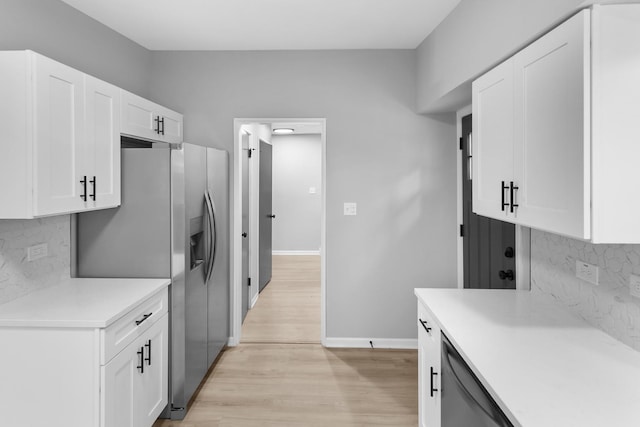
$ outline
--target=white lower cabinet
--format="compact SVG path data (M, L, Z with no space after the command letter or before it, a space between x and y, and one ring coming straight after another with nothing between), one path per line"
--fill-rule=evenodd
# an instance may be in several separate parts
M107 327L94 327L80 321L68 321L36 319L32 327L27 325L32 321L16 322L13 315L10 323L24 323L18 326L0 325L0 340L2 347L0 354L0 401L11 410L6 411L0 424L15 427L151 427L168 403L168 291L164 289L139 302L116 318L109 319ZM67 310L60 307L55 313L62 312Z
M441 402L440 377L441 371L441 332L439 326L434 322L424 306L419 301L418 306L418 342L419 410L419 426L424 427L440 427L441 423L441 412L440 408Z
M105 365L101 367L101 381L104 386L104 391L101 396L103 410L100 425L104 427L134 427L151 426L155 421L167 403L168 391L167 359L168 315L165 314L162 319L158 320L147 332L136 341L130 344Z

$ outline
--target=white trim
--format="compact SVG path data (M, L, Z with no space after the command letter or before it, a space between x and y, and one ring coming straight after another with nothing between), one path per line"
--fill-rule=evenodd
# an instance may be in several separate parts
M233 184L232 203L234 208L233 212L232 225L233 234L231 239L232 261L231 283L233 284L231 314L231 336L229 340L229 346L238 345L241 339L242 315L241 295L242 265L242 244L241 240L242 226L242 190L241 179L242 171L241 142L240 133L243 125L258 124L269 124L275 122L314 122L321 125L322 164L321 169L322 180L321 207L321 245L320 250L321 264L321 343L325 346L326 336L326 187L326 119L322 118L235 118L234 123L233 176ZM252 298L250 306L253 307L258 297L258 292ZM256 128L255 138L260 138L259 133Z
M455 143L456 143L457 159L456 169L457 177L457 227L464 223L463 212L463 184L462 179L463 155L463 151L459 149L459 141L462 136L462 129L461 122L462 118L472 113L472 105L469 105L462 108L456 112L456 133L457 137ZM458 288L462 289L464 286L464 256L463 237L460 237L459 228L455 231L457 238L457 268Z
M256 304L258 300L259 294L260 293L256 293L251 299L249 305L249 309L252 309Z
M320 255L320 250L314 250L316 251L310 250L273 250L272 253L274 255L278 255L299 256Z
M418 339L401 339L379 338L349 338L329 337L325 337L324 346L330 348L371 348L371 343L373 343L373 349L403 349L414 350L418 348Z

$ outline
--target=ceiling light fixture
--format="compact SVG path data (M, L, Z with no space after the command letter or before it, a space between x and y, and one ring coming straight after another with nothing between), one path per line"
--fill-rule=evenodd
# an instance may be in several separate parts
M273 129L273 133L276 134L291 134L295 131L294 130L293 128L275 128L277 129Z

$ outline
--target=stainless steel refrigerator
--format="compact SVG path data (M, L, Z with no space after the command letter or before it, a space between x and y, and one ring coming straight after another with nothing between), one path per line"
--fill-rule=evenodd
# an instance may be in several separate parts
M163 413L165 418L180 419L185 417L187 404L211 365L228 340L230 315L228 155L225 151L188 144L151 143L122 137L122 205L118 208L78 214L76 252L78 277L130 277L171 278L170 293L170 340L169 405Z

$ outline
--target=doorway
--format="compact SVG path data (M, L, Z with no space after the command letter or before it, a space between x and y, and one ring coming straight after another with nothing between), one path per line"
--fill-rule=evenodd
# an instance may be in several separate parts
M302 126L312 126L319 129L321 148L321 181L319 194L321 209L320 222L320 342L324 345L326 333L325 299L326 291L325 273L326 205L326 138L326 120L314 118L307 119L269 118L259 118L255 119L235 119L234 124L235 129L233 186L233 204L234 208L232 233L233 273L232 320L231 337L228 344L232 346L239 344L241 339L243 314L241 305L245 299L249 301L248 311L256 304L259 296L260 258L260 246L261 220L259 203L251 203L259 200L260 176L260 141L269 143L271 138L272 125L285 123ZM243 298L242 261L242 193L243 177L242 134L250 132L248 152L252 153L252 158L249 162L249 177L244 176L244 181L249 181L249 231L246 239L249 245L250 275L249 298ZM276 212L264 212L272 221L280 216ZM268 256L263 250L262 257ZM253 158L259 160L252 163Z

